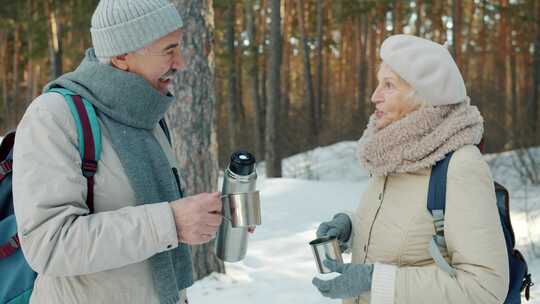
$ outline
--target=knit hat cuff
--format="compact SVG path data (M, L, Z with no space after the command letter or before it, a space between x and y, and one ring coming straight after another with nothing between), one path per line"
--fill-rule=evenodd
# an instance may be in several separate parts
M150 13L124 23L98 29L91 27L92 40L96 55L99 57L110 57L125 54L142 48L156 40L182 27L183 23L181 18L173 4L170 4Z

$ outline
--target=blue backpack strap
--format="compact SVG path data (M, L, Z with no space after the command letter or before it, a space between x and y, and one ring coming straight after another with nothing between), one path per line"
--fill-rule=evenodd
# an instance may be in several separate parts
M446 244L444 236L444 216L446 200L447 176L448 168L453 152L449 152L445 157L445 158L439 161L433 166L429 182L427 205L427 209L432 215L436 233L433 236L428 249L430 254L438 266L453 277L456 275L456 270L449 265L442 255L440 249L442 248L446 248Z
M55 92L63 95L69 107L76 124L78 137L79 151L82 161L82 171L83 175L87 180L87 196L86 203L91 213L94 212L93 200L94 176L97 170L97 166L101 153L101 135L96 113L92 104L84 98L69 90L62 88L52 88L47 92Z

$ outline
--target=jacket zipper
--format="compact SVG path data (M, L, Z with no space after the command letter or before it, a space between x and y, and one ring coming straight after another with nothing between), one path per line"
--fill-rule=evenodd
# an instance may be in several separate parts
M381 208L383 203L385 190L388 178L389 177L385 176L385 179L383 184L382 191L379 195L379 205L376 212L370 227L367 243L365 245L366 247L364 253L364 258L363 262L365 265L367 257L369 246L371 238L372 230L375 222L378 216L378 214Z
M174 168L173 166L172 171L175 178L176 182L179 192L181 199L183 196L183 192L181 187L180 180L177 168Z

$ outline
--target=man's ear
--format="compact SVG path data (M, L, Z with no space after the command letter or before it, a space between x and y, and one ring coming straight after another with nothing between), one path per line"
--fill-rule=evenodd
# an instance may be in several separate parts
M129 71L129 65L127 59L127 54L125 54L121 55L115 56L111 58L111 64L115 67L121 70L125 71Z

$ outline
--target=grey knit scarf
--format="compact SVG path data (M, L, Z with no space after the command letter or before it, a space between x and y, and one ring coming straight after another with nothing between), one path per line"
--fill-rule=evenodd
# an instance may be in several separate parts
M83 61L75 71L64 75L46 86L44 91L56 86L64 87L88 99L95 107L100 118L109 132L114 149L118 154L135 194L138 204L147 204L177 200L181 195L172 170L165 154L152 132L173 101L175 97L162 95L140 76L119 70L109 65L99 63L93 50L89 48ZM152 256L149 260L153 274L153 279L162 304L178 303L179 299L179 291L193 285L191 256L188 245L181 244L174 250L162 252Z
M358 149L360 164L372 174L379 176L398 173L413 172L431 167L448 153L457 150L465 145L478 144L481 140L483 133L483 119L476 106L471 106L468 101L459 104L420 108L401 119L379 130L375 126L376 119L375 115L371 115L367 128L358 142Z

